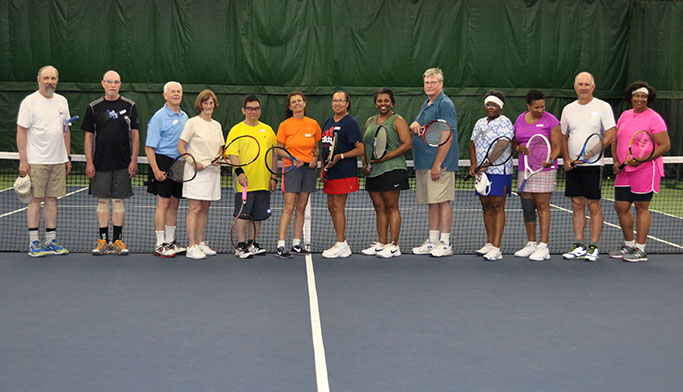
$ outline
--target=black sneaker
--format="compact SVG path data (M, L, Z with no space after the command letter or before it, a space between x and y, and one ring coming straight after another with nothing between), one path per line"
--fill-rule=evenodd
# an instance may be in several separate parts
M311 253L304 247L303 247L299 244L295 245L291 248L291 253L296 254L305 255Z
M282 247L278 247L276 251L276 256L283 259L288 259L292 257L292 256L289 251L285 248L281 246Z
M263 255L267 252L266 249L260 247L260 246L256 241L252 242L248 245L248 251L253 254L256 255Z

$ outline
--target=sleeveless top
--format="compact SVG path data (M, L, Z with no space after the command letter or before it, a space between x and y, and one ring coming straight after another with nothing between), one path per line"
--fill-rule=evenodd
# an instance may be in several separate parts
M365 145L367 163L372 162L372 154L374 137L379 125L383 125L387 128L388 138L388 144L387 153L394 150L400 146L401 142L398 134L394 127L395 120L399 115L395 113L382 124L376 124L377 115L373 116L368 119L368 125L363 137L363 141ZM376 177L390 171L398 169L407 170L406 157L402 155L383 162L372 164L372 172L366 177Z

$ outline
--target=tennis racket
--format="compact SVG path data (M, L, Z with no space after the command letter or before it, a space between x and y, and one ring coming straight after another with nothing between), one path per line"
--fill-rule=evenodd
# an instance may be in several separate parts
M333 157L334 157L338 139L338 134L335 132L332 139L331 143L330 143L328 156L327 156L325 161L324 172L328 172L327 171L333 161Z
M543 170L543 162L550 161L551 151L551 146L549 141L543 134L534 134L528 141L526 145L529 153L524 155L524 164L525 164L523 181L521 183L518 189L518 193L522 192L528 179L535 174Z
M218 156L211 161L212 164L216 162L222 165L226 165L234 167L244 167L256 161L260 155L260 145L258 141L254 136L248 135L242 135L237 137L224 146ZM231 155L238 156L239 162L230 157Z
M69 128L73 123L74 122L80 118L78 117L80 116L76 115L71 118L65 121L63 128L63 132L65 135Z
M389 141L388 136L388 131L385 125L381 124L377 129L373 141L372 158L375 160L380 160L385 156L388 151L388 145Z
M273 146L268 149L265 154L265 163L266 167L270 172L279 176L301 166L304 163L299 159L293 156L286 148L278 146Z
M487 149L486 155L482 161L474 171L475 175L484 167L499 166L504 164L512 158L511 147L510 149L511 141L507 136L500 136L491 143ZM468 174L464 179L469 180L472 176Z
M645 130L640 130L635 133L631 139L628 149L627 156L623 163L619 166L619 170L624 170L624 169L628 163L645 162L651 159L654 153L655 147L655 143L652 134Z
M439 147L447 143L452 136L452 128L448 122L442 119L437 119L428 123L420 130L419 135L425 142L427 144L432 147Z
M166 172L166 177L176 182L182 183L191 181L196 177L197 171L197 165L194 157L190 153L185 153L175 158L169 167Z
M247 187L243 185L241 196L242 204L238 213L234 218L230 228L230 238L232 246L237 250L239 245L236 237L235 230L236 225L239 219L247 219L250 223L249 227L255 234L255 224L253 220L246 212L247 196ZM248 229L245 238L248 237Z
M597 162L603 156L604 144L602 136L600 133L593 133L587 137L584 143L581 151L576 160L572 162L571 166L575 167L577 163L586 163L591 164Z

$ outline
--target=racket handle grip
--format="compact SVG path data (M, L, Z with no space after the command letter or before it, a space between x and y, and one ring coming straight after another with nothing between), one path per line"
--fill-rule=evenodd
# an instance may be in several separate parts
M467 181L473 177L469 174L468 174L464 177L464 181Z
M619 166L619 170L624 170L627 165L627 162L625 161Z
M248 187L244 186L242 188L242 195L241 197L243 202L247 200L247 188Z

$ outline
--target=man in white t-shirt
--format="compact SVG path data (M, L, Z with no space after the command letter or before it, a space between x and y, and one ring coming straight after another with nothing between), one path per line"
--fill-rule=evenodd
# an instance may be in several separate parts
M603 216L601 206L602 171L604 164L602 157L593 163L585 163L580 156L585 142L591 134L598 133L603 139L603 149L608 147L615 139L616 125L611 106L606 102L592 96L596 86L592 75L587 72L581 72L575 78L574 86L578 99L564 107L561 117L562 141L562 152L566 174L565 196L570 197L572 201L573 217L573 224L575 239L572 249L562 256L566 259L582 259L588 261L596 261L599 257L598 243L600 238L603 225ZM585 236L586 216L584 211L587 204L591 220L591 238L590 243L586 245Z
M70 115L67 99L55 92L58 81L58 70L50 65L40 68L37 77L39 89L25 98L21 103L17 119L17 145L20 158L19 172L21 176L30 175L33 198L27 205L27 219L30 241L28 254L33 257L39 257L48 254L68 254L68 250L59 244L56 238L57 210L57 198L66 196L66 175L72 170L69 158L70 148L70 136L69 125ZM45 241L40 241L39 234L41 203L45 202L44 212L45 234Z

